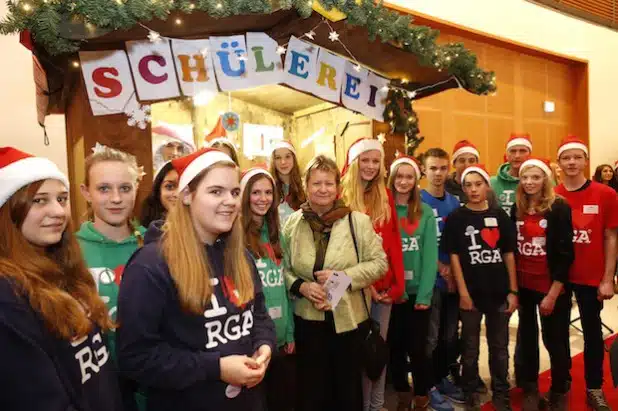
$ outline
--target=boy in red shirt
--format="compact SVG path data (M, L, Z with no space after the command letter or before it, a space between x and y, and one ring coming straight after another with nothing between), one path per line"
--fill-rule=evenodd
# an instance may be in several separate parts
M575 261L570 270L569 279L570 286L576 297L584 335L585 346L584 350L585 374L587 389L587 401L593 410L606 411L610 410L602 390L603 374L604 347L600 314L603 307L603 300L611 299L614 295L613 278L615 272L618 219L618 211L616 193L610 188L599 183L588 180L583 173L588 166L588 149L584 142L575 137L569 136L561 144L558 151L558 162L563 174L563 183L556 187L556 193L564 197L571 207L574 232Z

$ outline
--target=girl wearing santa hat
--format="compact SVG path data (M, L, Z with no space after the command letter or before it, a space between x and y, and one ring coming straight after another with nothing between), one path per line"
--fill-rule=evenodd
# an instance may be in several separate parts
M178 174L170 161L164 164L155 174L152 190L143 202L140 215L142 224L147 227L154 221L163 220L168 212L173 206L177 200L177 196Z
M241 221L238 217L240 205L239 169L228 155L218 150L206 148L172 162L179 175L179 199L169 213L162 229L152 224L146 236L147 244L135 253L126 268L119 297L118 357L120 370L147 391L147 411L193 410L198 411L263 410L262 390L254 388L263 380L275 343L274 326L266 308L261 282L252 258L246 251Z
M515 265L516 238L514 225L504 210L497 207L490 207L487 200L490 189L490 176L483 165L476 165L467 168L462 174L462 182L468 201L465 205L451 213L446 222L440 245L451 257L451 268L454 273L460 298L460 316L462 324L462 383L466 401L466 411L480 410L480 400L477 391L479 347L482 316L485 315L490 361L490 372L492 380L494 406L499 411L511 411L510 404L508 374L508 348L509 334L508 325L510 317L518 305L518 289Z
M431 301L437 272L438 248L437 243L436 220L431 207L421 201L418 183L421 176L420 167L415 157L401 156L391 164L388 186L394 195L395 200L403 253L405 288L403 299L393 304L388 335L390 350L390 366L393 384L398 396L398 410L410 410L412 401L410 386L408 380L408 358L411 365L414 384L415 410L427 410L429 403L428 393L432 385L433 368L426 351L427 334L429 326Z
M218 149L218 150L222 151L228 155L232 159L234 163L238 166L240 166L238 153L236 147L232 141L225 137L219 137L215 138L209 142L209 147Z
M69 196L69 183L66 176L50 160L35 157L11 147L1 147L0 152L0 236L0 360L2 367L0 382L3 388L1 403L3 409L19 411L85 409L96 411L122 411L116 375L103 334L114 327L104 303L97 294L95 284L81 256L78 244L72 232Z
M538 409L539 399L538 386L539 356L537 305L541 315L541 326L544 344L550 355L552 379L552 385L549 397L551 411L567 411L566 395L570 378L569 334L570 312L570 300L564 288L574 256L571 209L564 199L555 194L551 168L547 160L531 158L523 163L519 171L520 182L516 195L516 203L513 207L511 216L517 227L517 251L516 262L519 290L519 325L518 334L520 353L525 360L521 363L520 377L524 391L522 411L533 411Z
M275 144L270 161L270 172L276 181L276 191L280 200L279 211L282 227L290 215L300 207L306 200L306 196L303 189L300 170L296 155L296 151L291 142L283 140Z
M374 229L382 239L383 247L389 263L388 268L384 276L371 287L373 302L371 312L373 318L380 323L380 330L382 337L386 339L392 303L398 300L402 297L404 290L403 256L394 200L385 183L386 173L384 162L384 151L381 143L377 139L362 138L353 143L348 150L346 158L346 163L343 170L342 197L351 210L367 214L371 218ZM372 382L366 377L364 383L364 410L380 410L384 403L385 370L378 381Z
M294 380L294 366L293 357L288 356L295 352L293 307L289 299L283 276L283 250L277 206L278 200L273 177L265 168L255 167L244 172L240 182L242 219L246 244L254 259L260 276L268 312L275 325L277 345L265 379L267 399L267 410L272 411L286 411L294 408L293 395L295 391Z

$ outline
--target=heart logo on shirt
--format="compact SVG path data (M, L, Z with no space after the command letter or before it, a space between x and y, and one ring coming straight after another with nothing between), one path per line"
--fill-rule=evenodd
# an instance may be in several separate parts
M591 225L596 215L592 214L584 214L583 211L574 208L572 211L572 216L573 228L577 230L587 230Z
M481 237L485 243L489 245L492 249L495 249L498 242L500 238L500 232L498 228L485 228L481 230Z
M419 225L419 220L417 219L414 223L410 223L407 217L401 217L399 221L399 224L402 230L406 233L411 236L415 232Z

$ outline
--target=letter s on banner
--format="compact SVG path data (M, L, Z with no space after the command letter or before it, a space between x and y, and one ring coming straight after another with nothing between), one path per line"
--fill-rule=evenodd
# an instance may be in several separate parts
M134 92L134 88L126 53L122 50L114 50L110 51L80 51L79 56L87 92L90 101L90 105L94 116L98 116L122 113L127 102Z

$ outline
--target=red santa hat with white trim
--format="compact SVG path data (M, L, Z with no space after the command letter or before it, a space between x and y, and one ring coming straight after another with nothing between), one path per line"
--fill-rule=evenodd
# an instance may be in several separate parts
M397 167L402 164L406 164L412 166L415 172L417 181L421 178L421 172L420 165L417 159L411 156L401 155L393 161L390 167L390 174L393 175Z
M474 172L480 174L486 181L489 186L490 182L490 176L484 164L475 164L477 165L470 166L465 169L462 174L461 179L462 186L464 182L467 175Z
M512 133L506 144L506 150L507 152L512 148L516 146L524 146L528 148L531 153L532 151L532 142L529 134L518 134Z
M250 168L243 172L241 177L240 184L241 193L243 192L250 179L255 176L261 174L269 178L275 186L275 182L273 177L270 173L265 167L261 166L256 166L251 168Z
M277 142L272 146L272 151L274 152L275 150L284 148L290 150L296 157L296 150L294 146L291 141L287 140L281 140Z
M535 166L541 169L549 178L553 178L553 173L551 168L549 159L542 158L536 157L532 157L524 161L520 167L519 172L519 176L521 176L523 170L529 167Z
M559 159L564 152L568 150L574 149L578 149L583 151L586 157L590 156L589 155L588 147L584 141L577 137L572 135L569 135L561 141L558 151L557 158Z
M186 188L193 179L204 170L219 162L227 163L236 166L230 156L220 150L212 148L203 148L189 155L172 160L172 163L179 176L178 191L179 192Z
M63 183L68 191L70 188L68 178L53 162L46 158L36 157L12 147L0 147L0 208L20 189L32 183L43 180L52 179L56 179Z
M474 144L467 140L461 140L456 143L453 149L452 158L452 162L455 163L456 159L463 154L472 154L476 157L478 162L480 159L480 154L477 148Z
M347 151L346 160L345 164L342 171L342 177L346 174L351 164L363 153L369 151L376 150L380 151L383 158L384 156L384 150L382 145L377 139L367 138L360 138L351 145Z

